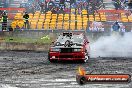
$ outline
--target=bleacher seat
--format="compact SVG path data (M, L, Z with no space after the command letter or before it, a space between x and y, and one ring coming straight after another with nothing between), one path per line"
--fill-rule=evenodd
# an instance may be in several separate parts
M45 23L46 22L50 23L51 20L49 19L45 19Z
M81 16L84 18L85 18L89 17L86 15Z
M68 30L69 28L69 22L64 22L63 28L64 30Z
M17 23L17 25L20 29L23 28L24 24L24 21L23 20L19 20Z
M58 22L57 25L57 29L63 29L63 23L62 22Z
M82 15L84 15L88 14L87 10L82 10Z
M105 21L103 22L107 21L106 17L102 17L101 20L101 21Z
M129 23L130 22L132 22L132 16L128 16Z
M49 22L44 22L44 28L45 30L49 29Z
M45 14L42 15L42 13L39 18L41 19L45 19Z
M63 17L59 16L58 19L58 21L63 21Z
M77 29L80 30L82 29L82 22L77 22Z
M11 24L11 26L14 30L15 29L17 25L17 21L13 21Z
M95 21L100 21L100 17L95 17Z
M55 29L56 27L56 23L55 22L51 22L50 25L50 29Z
M121 21L124 22L128 22L128 19L126 18L122 18Z
M83 22L83 29L86 30L88 25L88 24L87 20L86 22Z
M37 27L37 29L42 29L43 27L43 22L39 21L41 22L38 22Z
M53 14L52 13L51 11L49 11L45 13L49 14Z
M74 21L75 19L75 15L73 14L71 14L71 18L70 19Z
M107 15L100 15L101 22L102 21L107 21L106 16Z
M44 22L44 19L39 19L39 22Z
M37 25L37 22L31 22L30 27L32 29L36 29Z
M70 24L70 28L71 30L75 30L75 22L71 22Z
M64 21L68 21L69 19L68 15L67 17L66 15L64 18Z

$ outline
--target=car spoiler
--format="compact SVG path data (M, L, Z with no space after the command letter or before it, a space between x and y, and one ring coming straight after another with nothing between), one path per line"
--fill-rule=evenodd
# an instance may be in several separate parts
M82 30L62 30L62 32L66 32L77 33L86 33L86 31Z
M73 30L75 31L68 30L64 30L66 31L62 31L62 33L59 33L64 36L67 35L70 37L71 36L73 35L71 34L77 34L77 35L81 34L85 34L86 32L83 30Z

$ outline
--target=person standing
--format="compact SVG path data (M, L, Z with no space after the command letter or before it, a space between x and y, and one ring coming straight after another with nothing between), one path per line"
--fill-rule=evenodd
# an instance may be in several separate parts
M24 19L25 29L28 29L29 27L29 20L28 22L29 16L27 12L26 11L23 17Z
M39 4L41 8L41 12L44 13L45 12L44 9L45 6L44 2L42 2Z
M130 11L131 11L132 14L132 0L129 0L128 6Z
M121 8L121 4L120 0L114 0L114 5L116 10L120 9Z
M5 11L4 11L2 15L1 21L2 23L2 31L6 31L7 29L7 25L8 17Z
M113 31L119 31L120 27L119 23L116 21L113 25L112 27Z

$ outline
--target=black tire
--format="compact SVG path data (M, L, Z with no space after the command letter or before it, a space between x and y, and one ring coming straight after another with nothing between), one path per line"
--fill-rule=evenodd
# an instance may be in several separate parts
M88 60L90 56L88 55L87 50L85 50L86 56L85 54L86 59L81 62L86 63Z
M86 83L87 81L85 77L82 77L80 78L78 83L81 85L87 84Z

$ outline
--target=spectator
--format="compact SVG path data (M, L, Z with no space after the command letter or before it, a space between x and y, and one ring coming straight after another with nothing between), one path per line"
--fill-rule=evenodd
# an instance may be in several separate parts
M35 6L34 2L31 6L31 11L34 15L35 10Z
M2 23L2 31L6 31L7 29L7 25L8 17L6 12L4 11L2 15L1 21Z
M90 24L89 31L93 31L93 29L94 29L92 24Z
M115 31L119 31L120 27L119 23L116 21L112 26L112 30Z
M25 29L29 28L29 20L28 22L29 16L27 12L26 11L23 17L24 19Z
M89 30L92 31L98 31L98 26L97 28L96 22L92 22L90 25Z
M128 6L132 14L132 0L129 0Z
M50 11L54 14L57 14L57 8L54 8Z
M119 33L120 32L125 32L126 30L124 25L123 24L123 23L118 24L120 25Z
M121 8L121 4L120 0L114 0L114 5L116 10L120 9Z
M104 31L104 30L102 22L95 22L97 21L93 22L94 31Z
M45 11L44 10L45 4L41 2L40 4L41 12L44 13Z

